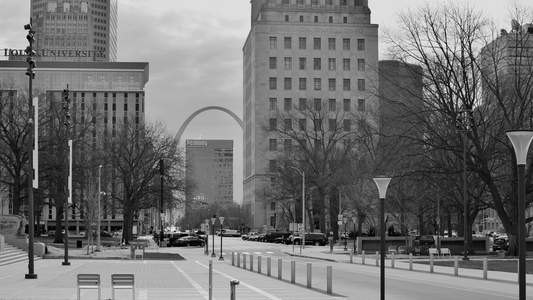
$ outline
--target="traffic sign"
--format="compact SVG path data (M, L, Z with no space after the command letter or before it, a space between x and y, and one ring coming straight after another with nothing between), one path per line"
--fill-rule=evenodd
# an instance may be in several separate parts
M343 215L342 214L338 214L338 221L342 221L343 219Z

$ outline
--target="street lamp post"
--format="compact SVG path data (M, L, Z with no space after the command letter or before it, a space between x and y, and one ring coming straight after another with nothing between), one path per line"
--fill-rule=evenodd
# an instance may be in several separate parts
M214 243L215 229L214 224L215 226L216 219L216 215L213 215L212 219L211 217L212 226L211 226L213 230L213 232L212 243L213 243L212 248L213 249L212 252L211 257L216 257L215 253L214 252Z
M533 137L533 130L508 130L506 133L511 141L514 149L517 163L518 177L518 239L517 237L519 252L518 270L519 292L519 300L526 300L526 263L525 256L526 252L525 239L525 170L528 150Z
M352 219L354 228L353 233L354 231L354 236L353 249L354 254L356 251L356 225L357 217L353 216Z
M346 228L348 219L347 218L343 218L344 224L344 249L342 250L346 251L348 250L347 247L347 238L346 234L347 230Z
M223 222L225 218L225 217L220 216L219 218L220 224L220 237L221 241L220 248L220 254L219 261L223 261L224 259L222 253L223 247L222 249L223 229Z
M101 173L102 165L99 165L99 172L98 191L98 206L97 225L97 240L96 251L99 252L100 250L100 230L101 224L100 217L101 213L100 208L101 188Z
M288 166L298 171L302 176L302 222L303 230L302 239L302 243L301 247L305 249L305 235L306 231L305 212L305 171L303 171L295 167L291 166Z
M456 121L457 122L456 127L459 132L461 132L463 153L463 195L464 225L464 253L463 260L469 260L468 256L467 237L470 233L471 230L468 229L468 207L467 203L468 199L467 190L467 185L466 152L466 133L471 127L470 121L472 116L471 113L471 107L466 105L466 110L460 111Z
M210 231L209 223L209 219L205 219L206 228L205 237L204 235L205 245L205 255L207 255L209 254L208 239L209 229Z
M380 233L380 289L381 300L385 300L385 230L384 209L384 205L387 188L391 180L391 178L387 176L374 177L374 181L378 187L380 202L380 216L381 220Z

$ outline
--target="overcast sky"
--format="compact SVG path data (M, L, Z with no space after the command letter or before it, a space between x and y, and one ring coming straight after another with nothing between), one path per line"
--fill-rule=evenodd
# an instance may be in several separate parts
M146 117L153 119L159 119L165 122L169 131L176 133L185 120L194 112L206 106L222 106L232 111L242 119L242 48L250 28L250 0L119 0L118 13L118 61L150 62L150 79L146 86ZM234 139L234 198L237 203L242 203L243 156L242 130L232 117L220 111L207 111L198 115L189 125L181 139ZM27 46L23 26L29 22L30 0L0 0L0 49L8 48L23 49ZM384 28L394 28L398 12L407 8L414 9L427 1L421 0L368 0L372 14L372 23L380 24L380 35ZM515 3L525 5L527 0L470 0L472 4L500 23L502 27L510 31L509 10ZM380 53L385 48L380 44ZM443 1L427 0L431 3Z

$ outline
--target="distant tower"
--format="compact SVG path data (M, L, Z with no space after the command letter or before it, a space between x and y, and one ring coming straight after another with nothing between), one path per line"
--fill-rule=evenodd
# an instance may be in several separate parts
M56 0L32 0L30 9L33 25L36 30L36 41L34 49L37 51L37 60L58 61L107 61L112 62L117 61L117 20L118 0L72 0L68 1Z

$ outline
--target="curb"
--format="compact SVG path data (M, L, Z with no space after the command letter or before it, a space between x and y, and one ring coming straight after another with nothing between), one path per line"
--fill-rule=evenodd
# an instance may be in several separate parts
M292 253L288 252L283 252L286 254L290 256L293 256L307 258L321 260L327 261L334 262L338 263L339 261L333 259L317 257L315 256L311 256L299 254Z

